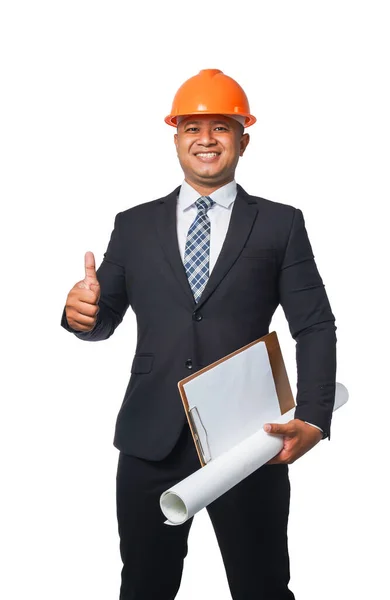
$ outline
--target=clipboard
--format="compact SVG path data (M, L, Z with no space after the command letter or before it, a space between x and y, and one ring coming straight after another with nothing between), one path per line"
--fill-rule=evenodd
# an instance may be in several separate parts
M178 382L178 388L200 462L204 466L247 437L260 429L265 422L271 421L295 407L295 403L276 332L272 332L242 347Z

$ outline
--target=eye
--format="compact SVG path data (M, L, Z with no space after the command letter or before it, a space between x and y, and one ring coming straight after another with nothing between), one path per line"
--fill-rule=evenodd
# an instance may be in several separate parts
M194 126L193 127L189 127L185 129L185 132L194 132L198 131L198 128Z
M228 128L224 126L220 125L221 126L216 126L215 129L218 130L224 131L228 131Z

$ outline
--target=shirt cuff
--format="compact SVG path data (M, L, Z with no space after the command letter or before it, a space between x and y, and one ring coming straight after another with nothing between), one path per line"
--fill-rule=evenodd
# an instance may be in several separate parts
M306 421L304 422L318 429L323 433L324 433L322 429L323 428L318 427L318 426L313 424Z

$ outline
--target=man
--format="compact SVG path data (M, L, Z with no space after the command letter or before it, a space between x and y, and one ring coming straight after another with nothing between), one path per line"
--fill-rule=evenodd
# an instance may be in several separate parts
M323 437L329 437L335 390L336 346L334 318L312 252L300 209L248 195L235 181L235 169L250 140L244 129L254 123L243 88L219 70L204 70L184 83L176 94L167 123L178 128L173 138L185 179L181 186L164 198L138 205L117 215L108 247L97 273L92 252L85 254L85 277L68 294L61 325L81 339L96 341L108 338L119 324L129 306L136 312L138 329L137 346L127 390L117 419L114 444L120 450L117 478L117 510L123 567L120 600L169 600L177 596L192 518L180 527L168 527L158 504L161 493L201 467L185 417L177 387L178 380L268 333L270 322L279 302L282 306L297 346L298 391L295 418L286 425L268 424L267 431L284 435L284 449L272 460L207 507L222 555L233 600L290 600L287 531L290 489L287 466L314 446Z

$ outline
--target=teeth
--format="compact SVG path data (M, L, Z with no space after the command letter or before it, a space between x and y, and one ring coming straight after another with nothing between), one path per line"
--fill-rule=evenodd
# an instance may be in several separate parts
M211 153L198 153L197 156L204 157L213 157L217 156L217 153L213 152L209 152Z

